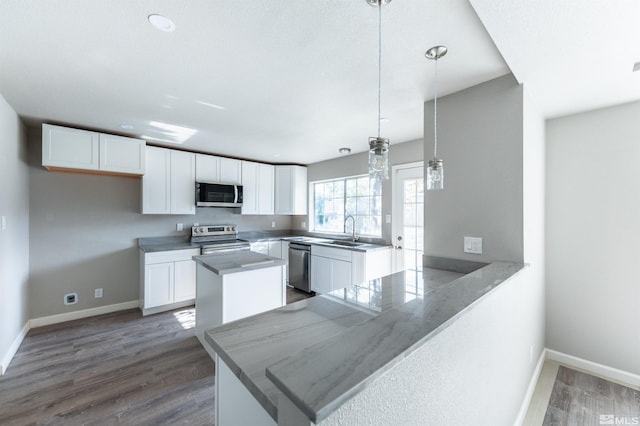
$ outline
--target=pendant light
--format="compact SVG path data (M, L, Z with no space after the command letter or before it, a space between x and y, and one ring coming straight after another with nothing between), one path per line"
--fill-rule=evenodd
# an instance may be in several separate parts
M434 158L428 162L427 173L427 190L442 190L444 186L444 179L443 160L437 157L437 66L438 60L446 54L448 49L444 46L434 46L428 50L425 54L426 57L435 61L434 115Z
M381 117L380 113L381 107L381 79L382 31L382 6L387 4L392 0L366 0L370 6L379 8L378 25L379 29L378 50L378 104L377 137L369 137L369 172L370 178L388 180L388 175L389 163L388 159L389 143L389 138L380 138L380 127Z

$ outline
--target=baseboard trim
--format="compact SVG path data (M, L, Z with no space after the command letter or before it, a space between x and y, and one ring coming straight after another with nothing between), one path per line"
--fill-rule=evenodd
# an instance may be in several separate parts
M29 321L27 321L21 330L12 343L5 355L4 355L0 364L0 375L4 375L8 368L12 360L19 348L22 342L30 329Z
M571 367L574 367L585 371L622 384L627 384L636 387L640 387L640 375L621 370L594 362L573 356L549 349L545 349L547 359L553 360Z
M514 425L522 425L526 416L531 400L535 391L540 374L544 365L545 360L547 356L547 351L545 347L541 352L535 369L531 377L524 397Z
M60 314L37 318L29 320L29 327L34 328L85 318L130 309L139 308L139 300L133 300L126 302L103 306Z

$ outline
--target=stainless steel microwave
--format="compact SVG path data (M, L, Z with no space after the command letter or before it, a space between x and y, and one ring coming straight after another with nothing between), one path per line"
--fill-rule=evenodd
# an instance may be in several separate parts
M196 206L201 207L242 207L243 193L242 186L240 185L197 182L196 185Z

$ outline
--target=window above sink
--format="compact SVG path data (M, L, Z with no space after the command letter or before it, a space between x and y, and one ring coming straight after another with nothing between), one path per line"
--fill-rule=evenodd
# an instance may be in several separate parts
M311 187L312 211L310 215L310 231L315 232L329 233L352 234L352 221L344 221L350 214L355 220L355 234L359 236L382 237L382 186L380 181L374 179L370 180L368 175L359 176L312 182ZM336 241L338 245L347 245L348 241ZM354 247L358 244L349 246Z

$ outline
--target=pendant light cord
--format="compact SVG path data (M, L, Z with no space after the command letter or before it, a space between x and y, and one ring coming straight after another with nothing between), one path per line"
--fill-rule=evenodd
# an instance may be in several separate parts
M438 60L436 57L435 62L435 78L434 101L434 160L437 159L437 86L438 88L437 81L437 70Z
M381 42L382 36L382 23L381 19L382 11L382 4L381 0L378 1L379 15L379 29L378 52L378 112L377 135L380 139L380 130L381 108L381 62L382 46Z

